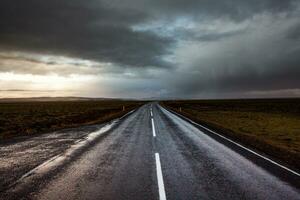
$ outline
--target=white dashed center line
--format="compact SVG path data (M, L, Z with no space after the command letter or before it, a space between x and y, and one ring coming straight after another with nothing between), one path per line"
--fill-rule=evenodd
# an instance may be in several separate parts
M153 137L156 137L156 133L155 129L154 122L153 118L151 118L152 128Z
M164 185L162 171L161 166L159 153L155 153L156 166L157 176L158 183L159 195L159 199L162 200L166 200L166 197Z

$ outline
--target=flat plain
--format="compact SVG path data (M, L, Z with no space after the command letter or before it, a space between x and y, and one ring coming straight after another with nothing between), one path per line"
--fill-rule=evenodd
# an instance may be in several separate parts
M119 100L69 100L65 101L60 99L59 101L49 99L45 99L42 101L31 101L27 99L10 102L11 101L4 101L0 102L0 138L10 138L16 136L37 134L56 130L84 125L100 123L106 122L120 116L133 109L134 109L143 104L143 102ZM123 111L123 105L125 109Z
M300 169L300 99L248 99L243 100L211 100L167 101L163 102L163 105L196 121L222 133L253 148L265 153L296 168Z

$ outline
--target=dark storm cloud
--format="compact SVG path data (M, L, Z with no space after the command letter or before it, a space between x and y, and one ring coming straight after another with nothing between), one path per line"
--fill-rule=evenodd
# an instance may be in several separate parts
M167 66L159 57L159 56L165 53L167 47L170 42L170 39L163 38L148 32L136 32L131 29L130 26L147 18L146 14L136 11L121 12L111 8L103 6L100 1L58 0L45 1L33 0L19 1L5 0L0 2L0 47L7 49L28 50L41 53L51 53L61 55L61 54L106 62L113 62L131 66Z
M228 17L232 19L240 21L252 16L257 13L266 12L279 12L287 10L293 8L294 4L297 0L251 0L227 0L223 1L217 0L131 0L129 5L128 1L120 1L117 6L122 7L126 7L130 6L148 13L154 13L159 16L166 15L176 16L177 15L191 15L196 18L199 16L207 18L213 18Z
M226 16L238 19L244 18L255 12L259 12L263 10L274 11L286 9L291 6L291 0L283 1L276 0L238 1L223 1L207 0L197 1L187 0L139 1L104 1L92 0L88 1L80 0L53 0L49 1L31 0L22 1L10 0L2 0L0 3L0 43L2 48L9 49L28 50L45 53L61 54L108 62L114 62L130 66L166 66L167 64L159 57L169 52L166 51L173 39L161 37L150 32L140 32L134 31L129 27L135 24L142 23L155 18L157 14L162 15L168 14L185 15ZM218 35L204 35L201 39L217 39Z

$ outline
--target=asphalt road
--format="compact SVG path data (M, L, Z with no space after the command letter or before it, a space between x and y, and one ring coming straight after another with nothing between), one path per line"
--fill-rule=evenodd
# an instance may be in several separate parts
M275 200L279 199L286 200L300 199L300 177L296 172L290 171L248 151L191 123L153 103L144 106L110 126L94 135L88 141L84 140L67 153L54 158L37 169L29 176L22 179L5 191L0 198L15 199L104 199L183 199L187 200L198 199L220 199L224 200L247 199Z

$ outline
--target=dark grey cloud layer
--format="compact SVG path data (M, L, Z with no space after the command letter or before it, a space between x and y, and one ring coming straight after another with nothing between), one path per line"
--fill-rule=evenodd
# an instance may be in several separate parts
M118 1L118 6L127 8L132 7L147 13L154 14L160 16L173 17L179 15L191 15L196 18L200 17L209 18L213 18L228 17L234 20L240 21L253 16L255 14L263 12L280 12L288 10L293 9L294 5L297 0L251 0L228 0L224 1L216 0L131 0L130 3L127 1Z
M193 17L197 15L222 17L227 16L237 19L242 19L257 12L266 11L273 11L284 10L290 8L292 4L291 0L282 1L280 0L234 1L216 1L206 0L196 1L190 0L186 1L180 0L147 1L143 0L134 1L106 1L92 0L88 1L80 0L53 0L49 1L31 0L22 1L10 0L2 0L0 3L0 42L2 47L36 51L41 52L49 52L57 54L65 54L103 61L108 61L120 63L125 65L140 66L161 66L166 64L160 58L161 55L165 54L168 46L173 38L163 38L149 32L136 32L131 30L130 26L138 23L142 23L148 20L164 15L190 15L192 10ZM205 35L203 39L213 39L218 36L210 35Z
M130 27L132 24L140 22L147 18L146 14L137 11L129 12L123 12L109 7L105 7L100 1L94 0L89 1L77 0L59 0L43 1L35 0L17 1L5 0L0 2L0 25L1 29L0 36L0 43L2 48L7 48L57 54L62 54L96 60L103 62L113 62L133 66L165 66L166 64L158 57L165 52L167 47L170 42L170 39L160 37L150 32L134 32Z
M166 96L199 96L214 92L216 96L228 93L241 93L254 91L287 90L300 88L300 13L300 6L298 0L228 0L224 1L214 0L91 0L52 0L48 1L34 0L19 1L15 0L0 0L0 51L17 51L60 55L92 60L98 62L108 62L130 70L137 74L144 74L139 68L147 70L153 68L166 70L150 76L156 83L149 87L149 79L143 83L139 79L139 87L133 87L132 81L126 90L138 90L142 95L145 88L149 91L161 91ZM153 27L153 23L158 24L159 28ZM149 28L135 28L144 26Z

